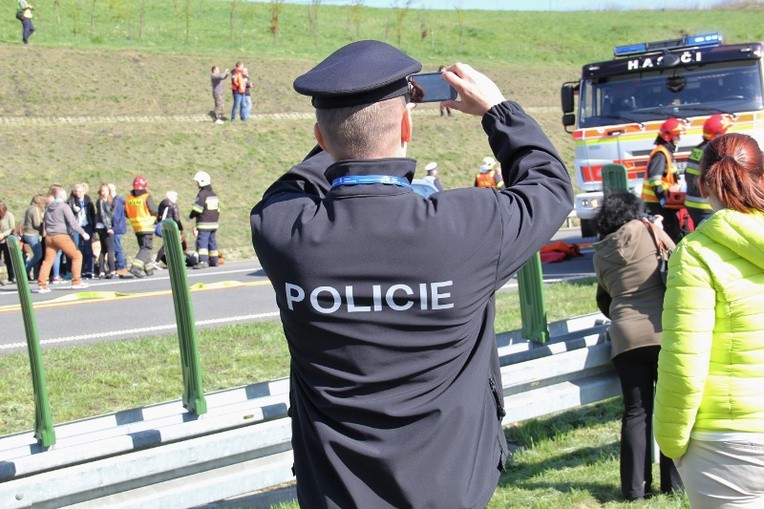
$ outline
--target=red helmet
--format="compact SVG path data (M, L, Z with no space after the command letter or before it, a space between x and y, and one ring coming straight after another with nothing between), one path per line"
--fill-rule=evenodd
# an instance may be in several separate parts
M665 141L670 142L674 136L679 136L685 134L685 126L683 122L679 119L674 117L670 117L661 126L659 132L659 136Z
M710 140L718 136L726 133L732 124L732 118L728 115L718 114L714 114L705 121L703 127L703 138L706 140Z
M148 183L145 177L139 175L134 178L133 185L133 190L147 190Z

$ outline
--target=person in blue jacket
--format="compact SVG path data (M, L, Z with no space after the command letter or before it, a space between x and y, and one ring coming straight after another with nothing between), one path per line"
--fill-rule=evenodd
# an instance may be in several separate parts
M413 135L408 76L422 69L419 62L382 41L358 41L339 49L293 83L296 92L310 96L318 118L313 132L319 145L306 158L271 185L251 212L253 247L274 288L290 352L290 410L298 502L303 507L397 508L402 507L484 507L492 497L508 453L502 426L504 400L494 327L495 292L552 237L572 209L573 195L568 173L548 137L517 103L507 99L489 78L461 62L447 68L442 77L459 92L460 100L446 101L447 107L479 117L507 185L504 190L471 188L446 190L425 198L410 189L417 162L405 156Z

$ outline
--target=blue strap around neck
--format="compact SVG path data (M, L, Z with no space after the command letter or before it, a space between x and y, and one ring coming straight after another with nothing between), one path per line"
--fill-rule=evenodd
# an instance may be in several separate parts
M401 177L384 175L353 175L349 176L345 176L334 179L331 187L333 188L341 186L358 185L379 184L394 185L411 189L413 188L406 179Z

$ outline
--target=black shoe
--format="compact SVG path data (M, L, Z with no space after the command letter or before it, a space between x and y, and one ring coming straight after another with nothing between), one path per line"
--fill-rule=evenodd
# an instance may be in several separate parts
M143 278L144 276L143 272L137 269L130 269L129 272L136 278Z
M209 266L207 262L200 262L195 265L192 268L196 270L208 268Z
M145 272L145 274L148 278L149 277L153 276L154 272L153 270L149 270Z

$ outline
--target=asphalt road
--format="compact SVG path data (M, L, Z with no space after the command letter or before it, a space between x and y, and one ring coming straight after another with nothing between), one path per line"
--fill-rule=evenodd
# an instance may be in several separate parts
M50 287L55 290L47 294L32 294L40 339L42 347L49 347L177 333L168 271L157 271L151 278L124 280L93 280L87 290L79 292L71 291L69 283ZM229 262L219 267L200 270L188 270L189 281L197 328L263 320L278 319L273 290L255 258L248 260ZM7 285L0 288L0 354L26 349L26 337L16 286ZM588 246L593 239L582 239L577 229L562 229L553 239L579 244L582 248L582 256L562 262L543 265L544 280L549 282L593 276L592 253ZM514 277L505 288L517 288ZM36 283L31 283L31 288L36 290Z

